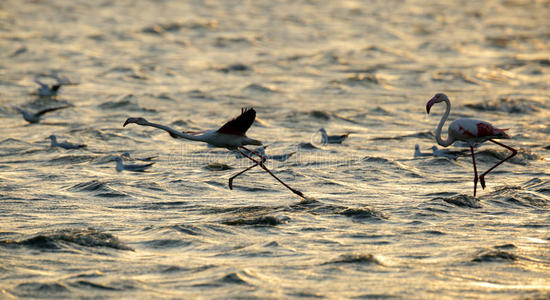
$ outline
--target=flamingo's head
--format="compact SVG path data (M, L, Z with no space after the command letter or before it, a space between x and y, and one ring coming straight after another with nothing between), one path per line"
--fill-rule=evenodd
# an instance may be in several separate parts
M503 129L496 129L495 127L495 131L494 136L495 134L496 138L506 139L510 139L512 137L505 132L508 130L509 130L509 128Z
M426 106L426 110L429 115L430 111L430 110L432 106L436 103L442 102L447 100L448 101L449 101L448 97L443 93L437 93L427 102Z
M124 122L123 126L124 128L127 124L134 123L135 123L139 125L145 125L149 122L147 120L141 117L137 117L139 118L129 118Z
M55 141L56 140L56 136L52 134L52 135L49 136L45 139L49 139Z
M122 158L120 156L118 156L113 159L117 162L123 163L121 162L123 161Z

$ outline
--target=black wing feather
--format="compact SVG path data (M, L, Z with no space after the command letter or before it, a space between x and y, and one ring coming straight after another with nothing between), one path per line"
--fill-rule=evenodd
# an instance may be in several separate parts
M60 106L62 107L57 107L44 109L39 111L36 113L35 114L36 116L40 116L46 113L62 109L70 107L68 106Z
M250 128L254 121L256 116L256 111L252 108L249 109L243 108L241 114L237 117L229 121L216 131L220 133L239 135L245 135L246 131Z

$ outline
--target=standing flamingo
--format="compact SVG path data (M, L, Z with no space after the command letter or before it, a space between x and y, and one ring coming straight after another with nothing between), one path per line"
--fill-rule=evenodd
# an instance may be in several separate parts
M495 139L508 139L511 137L504 132L508 129L499 129L493 126L488 122L466 118L457 119L451 123L448 129L448 138L442 141L441 134L442 128L450 113L451 105L449 98L444 93L439 93L427 102L426 110L429 115L431 107L436 103L446 102L446 110L436 130L435 134L436 140L439 145L446 147L452 144L456 141L462 141L467 143L470 148L472 156L474 172L474 199L476 196L476 192L478 177L474 152L474 146L486 141L490 141L511 151L513 153L493 166L479 176L479 180L482 188L486 187L484 177L491 171L504 162L517 154L517 150L494 140Z
M166 126L149 122L143 118L128 118L123 125L124 128L127 124L133 123L144 126L149 126L161 129L166 131L174 138L182 138L194 141L199 141L207 143L215 147L227 148L227 149L240 152L240 154L254 162L254 164L229 178L229 188L232 189L232 183L235 178L256 166L259 166L292 192L303 198L303 193L290 187L271 172L264 164L266 158L257 152L247 149L244 145L256 145L261 146L262 142L254 139L248 138L245 134L255 120L256 114L254 108L242 109L241 115L229 121L217 130L208 130L203 132L191 134L178 131ZM260 158L260 160L254 159L250 153L252 153Z

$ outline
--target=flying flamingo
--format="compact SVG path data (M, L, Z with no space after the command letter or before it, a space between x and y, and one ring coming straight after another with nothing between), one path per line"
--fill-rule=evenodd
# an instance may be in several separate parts
M124 128L127 124L133 123L144 126L149 126L161 129L166 131L174 138L182 138L194 141L202 141L215 147L226 148L232 151L238 151L245 157L251 160L254 164L229 178L229 188L232 189L232 182L236 177L257 166L259 166L292 192L303 198L303 193L294 189L275 176L264 164L266 158L257 152L247 149L244 145L254 145L261 146L263 142L246 137L246 132L254 122L256 115L254 108L246 109L243 108L239 116L229 121L217 130L209 130L197 133L187 133L181 132L166 126L149 122L143 118L128 118L123 125ZM259 157L260 160L253 158L251 153Z
M501 164L517 154L517 150L494 140L495 139L508 139L511 137L505 133L506 129L499 129L493 126L488 122L466 118L457 119L451 123L448 129L448 138L442 141L441 134L442 128L450 113L451 105L449 98L444 93L438 93L426 103L426 110L429 115L431 107L436 103L446 102L446 110L436 130L435 134L436 140L439 145L446 147L452 144L456 141L461 141L466 142L469 146L471 151L474 171L474 197L475 199L478 178L483 189L486 187L484 176ZM483 173L478 177L474 152L474 146L486 141L490 141L511 151L510 155L493 166Z

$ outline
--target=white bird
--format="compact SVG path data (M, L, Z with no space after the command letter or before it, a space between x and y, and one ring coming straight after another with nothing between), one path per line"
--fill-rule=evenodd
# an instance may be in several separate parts
M433 152L433 156L436 157L444 157L449 158L455 160L460 156L465 154L468 152L462 151L456 151L445 149L438 149L438 147L436 146L432 146L431 148Z
M322 144L330 144L335 143L333 144L338 144L342 143L345 139L347 139L350 133L347 133L343 135L327 135L327 133L325 129L324 128L320 128L319 131L321 132L322 136Z
M34 113L27 111L19 107L14 107L18 112L22 114L23 117L27 122L32 123L38 123L40 120L41 116L45 114L46 113L70 107L68 106L60 106L62 107L57 107L44 109Z
M417 143L415 146L415 151L414 156L415 158L420 157L425 157L429 156L438 157L444 157L455 160L461 155L465 154L464 153L463 151L454 151L446 149L440 149L439 150L437 146L431 146L432 153L425 153L420 151L420 147Z
M517 154L517 150L494 140L495 139L509 139L510 137L504 132L508 129L499 129L484 121L466 118L457 119L451 123L448 129L448 139L442 140L441 134L442 128L449 115L451 107L450 101L446 95L442 93L438 93L426 103L426 110L429 115L432 106L436 103L446 102L446 110L439 123L435 133L436 140L439 145L446 147L452 144L456 141L462 141L468 143L471 151L474 170L474 198L476 195L477 183L479 179L482 189L486 187L484 177L495 168L504 162ZM483 173L478 177L474 152L474 146L486 141L490 141L513 152L510 155L493 166Z
M297 152L289 152L291 153L276 155L269 155L268 154L267 159L270 159L282 162L288 160L291 156L295 154Z
M240 172L229 178L229 188L232 189L232 182L235 178L256 166L259 166L284 186L294 193L303 198L303 193L289 186L273 174L264 164L266 158L260 154L254 153L260 160L255 159L250 155L244 152L243 150L251 151L244 146L249 145L255 145L260 146L263 144L258 140L248 138L245 133L253 123L256 116L254 108L249 109L242 109L241 115L229 121L217 130L212 130L196 133L187 133L178 131L167 126L149 122L143 118L128 118L123 125L123 127L128 124L133 123L144 126L149 126L161 129L166 131L174 138L182 138L194 141L199 141L204 142L216 147L226 148L232 151L237 151L249 159L254 162L254 164Z
M428 153L422 153L420 150L420 148L418 144L415 144L415 149L414 156L415 158L420 157L432 156L434 154Z
M297 152L292 152L287 154L275 155L267 155L265 151L265 149L269 146L262 146L257 148L256 148L251 151L243 150L250 156L256 154L253 152L255 152L260 154L268 160L270 159L282 162L287 160L289 158L294 154ZM235 154L236 158L240 159L244 157L240 152L236 152Z
M130 153L129 152L125 152L121 154L121 156L127 158L129 160L149 161L151 161L156 158L158 157L156 156L154 156L142 158L137 158L131 157Z
M59 90L62 85L60 84L55 84L50 86L35 79L34 82L40 85L40 86L37 91L37 95L45 97L49 97L57 95L57 94Z
M79 149L84 147L88 147L84 144L76 144L70 143L66 141L62 142L57 142L57 140L56 136L52 134L48 137L51 141L51 147L60 147L66 149Z
M154 163L154 162L146 164L136 165L137 164L131 165L127 165L123 164L123 162L122 158L117 156L115 159L116 163L117 161L116 170L119 172L126 170L126 171L141 172L142 172L151 167Z
M470 147L470 144L466 142L459 141L455 141L454 146L454 147L465 148ZM476 148L480 145L478 144L476 144L475 143L474 148Z
M268 146L261 146L251 150L243 150L246 154L250 156L253 155L260 154L265 157L266 157L267 160L267 156L265 153L265 148ZM235 157L238 159L245 158L245 156L238 151L235 152Z
M74 85L78 83L73 83L65 77L59 77L59 76L55 74L56 75L50 75L49 77L56 79L57 83L52 85L51 86L40 81L36 78L35 77L34 82L38 84L39 86L37 93L39 96L46 97L56 96L58 93L61 86L66 85Z

